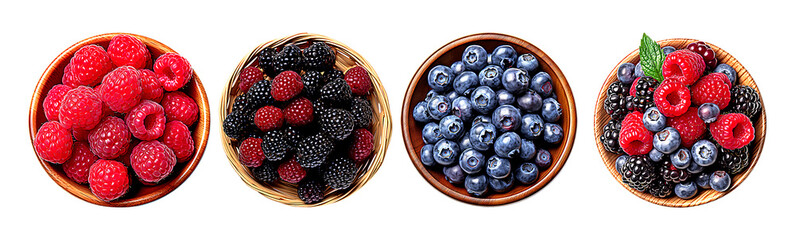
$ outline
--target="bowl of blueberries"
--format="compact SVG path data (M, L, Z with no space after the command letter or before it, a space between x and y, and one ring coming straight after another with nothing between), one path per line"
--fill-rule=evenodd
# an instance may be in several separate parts
M416 169L437 190L457 200L476 205L499 205L514 202L531 195L542 188L553 179L564 165L572 148L576 131L576 107L567 79L551 58L538 48L527 41L508 35L493 33L479 33L459 38L443 46L426 59L414 75L404 97L401 120L404 143Z

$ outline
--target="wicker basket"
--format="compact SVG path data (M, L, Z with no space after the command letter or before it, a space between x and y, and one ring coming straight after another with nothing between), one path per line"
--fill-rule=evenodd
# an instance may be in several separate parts
M594 135L596 144L602 159L608 170L619 183L625 188L640 198L655 204L672 207L687 207L696 206L710 202L722 197L737 188L748 176L756 164L760 155L764 144L766 131L766 113L763 100L762 103L762 110L755 124L755 140L751 143L749 155L751 158L748 168L742 172L733 176L731 188L725 192L720 192L710 189L706 190L700 189L698 193L694 198L688 199L681 199L675 196L664 198L657 198L648 193L638 191L622 183L621 176L615 168L615 161L620 155L608 152L604 148L599 139L602 133L603 127L611 118L605 111L603 107L603 103L606 97L605 93L610 83L617 81L616 75L618 68L621 63L639 63L639 50L636 49L628 55L611 71L600 90L599 97L596 103L594 118ZM746 69L732 56L727 52L713 44L707 43L715 52L719 63L724 63L729 65L737 71L738 84L747 85L759 92L759 90L753 79ZM657 41L662 46L672 46L678 49L684 48L688 44L699 40L689 39L677 38ZM761 102L762 98L760 91L759 95Z
M384 159L391 135L392 125L387 95L374 69L364 58L347 46L337 41L321 35L305 33L300 33L287 37L274 40L258 46L242 60L234 71L222 95L220 113L219 129L223 143L224 150L230 163L243 181L250 187L265 196L275 201L293 206L309 207L325 205L339 201L347 197L367 183L379 169ZM372 126L375 144L375 150L370 160L359 166L356 179L350 188L341 190L325 189L325 197L321 202L313 204L306 204L297 197L296 190L297 184L291 184L280 181L268 184L259 182L253 178L249 169L241 164L238 158L238 150L239 142L228 137L223 131L222 123L231 110L234 102L234 98L242 94L238 88L238 76L241 70L255 62L258 53L265 48L272 47L278 48L289 43L293 43L302 47L317 41L324 42L336 50L336 57L335 68L344 72L348 69L358 65L364 67L369 73L372 81L373 89L368 98L373 109L374 116Z
M204 88L198 76L194 70L192 79L182 91L195 100L199 108L199 117L197 123L192 127L195 151L188 162L176 164L173 174L156 186L134 186L130 193L115 201L105 202L93 195L87 185L78 184L67 177L59 165L50 163L39 158L39 162L52 179L60 186L73 195L88 202L102 206L123 207L141 205L163 197L175 189L189 177L199 162L204 152L208 140L210 121L209 105ZM32 143L38 129L43 123L47 122L42 105L46 94L52 86L61 83L64 68L69 62L72 56L77 50L86 45L95 44L99 45L106 49L112 37L121 33L108 33L85 39L71 46L54 59L42 75L37 85L30 104L29 121L30 138ZM153 39L143 36L128 33L124 33L138 38L147 46L152 56L153 61L162 54L175 51L167 46ZM134 178L131 182L138 182Z

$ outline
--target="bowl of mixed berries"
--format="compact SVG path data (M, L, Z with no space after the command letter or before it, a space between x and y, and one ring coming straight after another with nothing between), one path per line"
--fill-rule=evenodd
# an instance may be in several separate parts
M597 145L604 163L612 175L628 190L640 198L656 204L674 207L684 207L695 206L713 201L729 193L745 180L758 160L764 143L766 128L766 114L759 90L753 79L744 67L726 51L712 44L692 39L669 39L656 42L644 34L639 48L628 55L613 69L603 85L596 105L594 129Z
M404 99L402 117L404 143L416 169L436 189L453 198L468 203L480 205L496 205L514 202L533 194L552 180L565 163L572 146L576 129L576 113L574 101L566 78L549 56L527 41L503 34L484 33L467 36L453 41L434 52L421 66L415 74L408 88Z
M88 202L105 206L134 206L150 202L166 195L176 188L190 176L202 157L209 132L209 107L202 83L186 59L167 46L150 38L134 34L112 33L95 36L78 42L61 53L48 67L39 81L31 101L29 123L31 140L40 163L53 180L71 194Z
M375 71L365 59L346 45L321 35L302 33L261 44L243 59L235 70L222 96L221 117L224 149L231 164L244 182L252 188L272 200L293 206L318 206L340 201L362 187L376 172L383 161L391 133L391 120L386 93Z

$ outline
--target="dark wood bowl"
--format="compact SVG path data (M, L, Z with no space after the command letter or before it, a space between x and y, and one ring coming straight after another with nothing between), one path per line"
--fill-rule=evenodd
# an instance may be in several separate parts
M117 207L125 207L141 205L163 197L175 189L189 177L199 162L204 152L208 139L210 124L210 112L207 97L203 86L198 76L194 70L191 81L181 90L194 99L199 108L199 114L198 121L191 127L195 146L195 151L187 162L177 163L171 175L156 186L143 186L134 176L130 176L131 186L130 192L121 198L110 202L103 201L92 194L88 185L78 184L67 177L59 164L52 164L40 158L38 160L46 172L58 185L71 194L85 201L102 206ZM74 44L62 52L46 69L39 80L30 104L29 121L30 138L32 143L38 129L43 123L47 122L42 105L47 91L55 85L61 83L64 68L69 62L72 56L77 50L86 45L95 44L99 45L106 49L113 36L120 34L126 34L137 37L147 46L152 56L152 62L164 53L176 51L153 39L143 36L127 33L108 33L91 37Z
M688 199L683 199L673 196L666 198L657 198L648 193L637 191L622 182L621 176L615 168L615 161L620 155L609 152L605 150L599 139L603 131L603 126L612 119L603 108L603 104L608 86L617 79L616 74L620 65L629 62L635 64L639 63L639 50L636 49L619 62L610 73L604 83L598 96L594 113L594 136L598 150L605 165L614 178L626 189L642 199L655 204L671 207L690 207L708 203L724 196L738 187L748 176L757 163L764 144L766 132L766 113L761 93L750 74L732 55L711 43L706 43L713 49L719 62L728 64L737 71L738 84L749 86L758 92L762 106L762 110L754 124L755 130L755 139L751 144L749 150L750 164L744 171L732 177L732 185L728 191L720 192L710 189L706 190L700 189L695 197ZM690 43L699 41L694 39L675 38L657 41L661 47L672 46L678 49L684 48Z
M441 192L457 200L476 205L499 205L514 202L529 196L542 188L552 180L564 165L572 148L576 131L576 108L572 93L568 83L562 72L550 57L538 48L527 41L511 36L497 33L481 33L467 36L457 39L445 45L432 54L418 69L412 79L405 94L401 117L403 138L407 151L419 173L432 185ZM448 66L456 61L460 61L465 48L472 44L479 44L488 50L492 50L499 45L507 44L512 46L519 54L530 53L534 54L539 61L539 69L550 74L558 100L563 110L563 115L560 124L566 134L558 147L548 149L552 155L554 160L551 167L539 173L538 181L531 185L517 185L510 191L503 193L491 193L484 197L476 197L469 195L463 187L450 184L441 171L427 169L420 161L420 151L424 144L421 133L423 125L415 121L412 115L413 107L425 98L426 93L430 90L427 80L427 75L431 68L440 64Z

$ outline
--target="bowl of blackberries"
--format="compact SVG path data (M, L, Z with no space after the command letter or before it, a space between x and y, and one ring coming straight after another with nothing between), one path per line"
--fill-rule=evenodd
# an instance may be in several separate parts
M731 192L745 180L759 159L764 144L766 129L766 113L758 87L746 69L726 51L710 43L692 39L669 39L655 42L644 33L639 47L622 60L612 71L603 85L596 105L594 129L597 146L604 163L615 179L636 196L656 204L673 207L689 207L711 202Z
M404 99L402 117L404 143L416 169L436 189L457 200L476 205L498 205L514 202L533 194L551 181L564 165L571 150L576 130L576 110L571 91L564 75L550 57L529 42L505 34L483 33L466 36L446 44L431 55L416 72L409 86Z
M361 188L376 172L383 161L391 132L391 121L386 93L375 71L363 57L342 43L321 35L302 33L268 42L257 47L239 63L224 91L221 110L222 134L224 149L231 164L243 181L253 189L272 200L294 206L317 206L337 202Z

